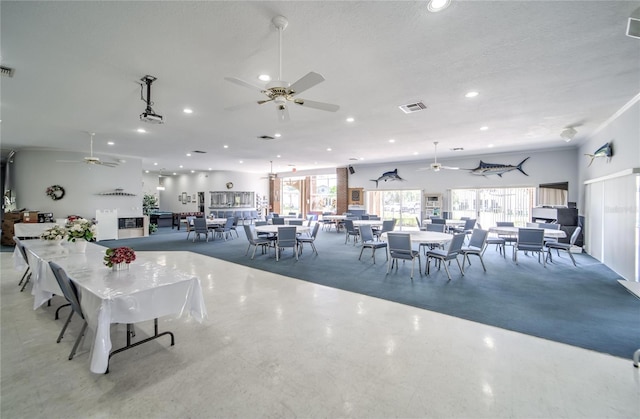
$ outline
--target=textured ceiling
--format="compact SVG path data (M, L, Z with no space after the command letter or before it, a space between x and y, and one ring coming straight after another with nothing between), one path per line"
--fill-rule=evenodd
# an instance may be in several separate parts
M453 1L449 8L439 13L428 13L425 2L206 2L14 2L1 1L1 64L15 69L14 77L1 77L1 118L2 150L33 148L80 151L88 155L88 131L96 132L95 151L98 155L142 157L144 169L183 172L190 170L239 170L267 173L272 159L275 171L300 170L348 165L351 158L365 159L360 163L433 159L433 141L439 141L438 157L465 156L577 145L640 91L640 40L625 36L627 19L640 5L639 1ZM300 94L303 98L341 105L336 113L290 106L290 122L278 122L274 103L258 104L262 94L223 80L231 75L258 85L257 74L278 75L278 34L270 19L277 15L287 16L290 24L283 34L283 79L293 82L312 70L323 75L326 81ZM139 79L148 74L158 78L152 87L153 110L166 118L163 125L144 124L138 120L146 105L141 99ZM397 106L422 100L429 109L406 115ZM565 126L576 126L577 136L568 145L558 135ZM283 137L266 142L256 137L279 132ZM463 97L471 89L481 93L474 100ZM181 112L185 106L195 110L190 116ZM194 149L208 152L186 157ZM147 128L147 134L136 133L138 127ZM451 152L453 147L463 147L465 151ZM234 111L224 109L244 104Z

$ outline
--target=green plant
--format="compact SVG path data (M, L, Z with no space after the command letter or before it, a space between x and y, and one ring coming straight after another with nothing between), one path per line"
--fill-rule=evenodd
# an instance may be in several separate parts
M143 204L142 202L143 210L143 215L150 215L150 214L154 209L158 207L158 200L156 196L154 195L145 193L143 197Z
M154 223L150 223L149 226L149 234L152 234L158 230L158 225Z

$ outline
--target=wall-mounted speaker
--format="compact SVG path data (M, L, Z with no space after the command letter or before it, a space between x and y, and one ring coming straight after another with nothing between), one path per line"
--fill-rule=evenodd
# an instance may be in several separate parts
M640 19L631 17L628 20L627 32L626 35L630 37L639 38L640 38Z
M355 169L351 166L349 166L348 169L350 174L355 174Z

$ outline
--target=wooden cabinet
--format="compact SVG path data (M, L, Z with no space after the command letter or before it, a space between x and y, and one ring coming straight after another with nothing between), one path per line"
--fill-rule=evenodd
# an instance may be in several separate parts
M431 217L442 217L442 204L443 206L442 198L442 194L428 193L424 193L424 210L423 219L428 219Z

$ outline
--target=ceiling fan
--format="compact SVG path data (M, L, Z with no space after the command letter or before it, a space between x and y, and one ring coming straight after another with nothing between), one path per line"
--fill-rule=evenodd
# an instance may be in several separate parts
M289 121L288 102L301 106L331 112L335 112L339 109L338 105L308 100L297 97L297 95L324 81L324 77L316 72L310 72L292 84L282 79L282 34L288 24L288 20L282 16L277 16L272 19L273 25L278 29L279 35L279 79L269 82L264 88L234 77L225 77L225 80L260 92L267 96L267 99L257 101L258 105L270 102L275 103L279 121ZM237 107L226 108L231 111Z
M90 136L90 156L84 157L83 160L76 161L62 160L57 160L57 162L66 163L83 163L93 165L99 165L107 167L115 167L119 164L115 162L105 162L101 161L98 157L93 156L93 139L96 133L88 133Z
M420 171L425 170L431 170L436 172L441 170L442 169L455 170L459 170L459 167L455 167L445 166L437 162L437 147L438 143L437 140L434 144L435 151L434 154L434 162L430 164L430 167L417 169Z
M270 161L270 171L268 174L268 176L262 177L261 178L261 179L265 179L274 180L277 178L277 173L274 173L273 170L273 163L274 162Z

